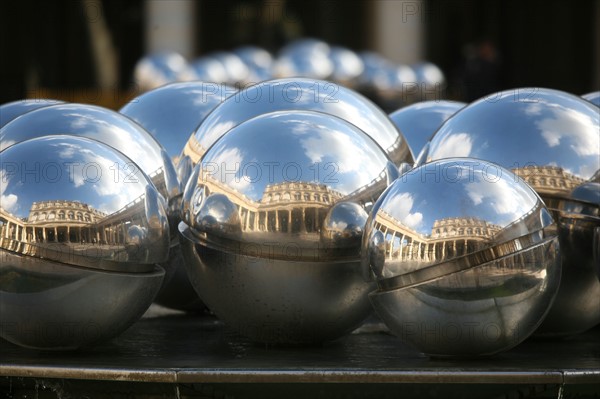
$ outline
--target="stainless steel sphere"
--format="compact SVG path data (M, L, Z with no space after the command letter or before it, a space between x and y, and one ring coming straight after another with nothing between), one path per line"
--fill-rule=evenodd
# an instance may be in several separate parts
M412 154L402 135L385 114L375 105L357 92L329 82L317 80L296 79L280 79L263 82L240 91L227 99L210 113L190 138L183 151L183 156L187 156L196 164L202 156L221 136L234 127L249 119L268 112L290 110L304 110L317 111L341 118L353 124L372 138L383 148L394 163L398 165L403 162L412 163Z
M194 60L190 65L196 80L215 83L224 84L228 83L228 74L221 62L211 57L206 56Z
M237 90L227 85L207 82L195 81L169 84L142 94L131 101L119 110L120 113L135 121L156 138L166 151L177 169L179 180L183 186L192 170L185 167L191 165L186 161L180 164L179 157L188 139L208 114L229 96L235 94Z
M597 92L593 92L582 95L582 99L583 98L599 107L600 107L600 91L595 91Z
M292 42L281 49L279 56L275 62L273 68L274 76L281 78L300 77L316 79L326 79L330 77L334 70L334 65L330 57L330 48L328 44L322 41L315 39L302 39Z
M255 83L271 79L273 78L273 67L274 61L272 56L269 52L262 48L253 46L245 46L235 49L233 52L245 63L249 70L248 81Z
M442 124L453 115L467 104L461 102L447 101L426 101L410 105L399 109L389 115L392 121L405 138L413 154L419 154L422 149Z
M204 155L186 186L183 203L183 222L179 225L181 244L190 280L201 298L217 316L242 334L260 342L295 344L320 342L337 338L357 326L371 312L367 295L374 287L363 279L360 266L360 239L367 211L385 188L397 175L397 169L379 146L359 129L341 119L318 112L304 111L282 111L262 115L236 126L220 138Z
M169 84L145 93L134 99L122 108L120 112L137 122L155 137L164 147L176 166L180 182L185 185L191 173L191 162L185 159L180 163L178 158L190 135L200 124L205 117L210 112L228 96L236 92L234 88L220 84L195 81L191 82ZM162 265L167 273L163 287L157 296L156 302L166 307L185 310L200 310L204 308L188 280L183 264L182 256L178 243L177 235L174 234L168 264ZM173 220L174 225L178 224L180 220Z
M139 168L132 172L127 172L126 165L133 165L132 161L113 149L97 141L71 136L48 136L18 143L0 152L1 197L0 218L0 276L0 314L2 338L21 346L44 349L74 349L116 336L137 320L150 305L162 282L164 271L155 265L168 257L169 231L163 201L150 180Z
M174 167L168 155L157 141L148 132L125 116L113 111L101 107L84 104L69 103L45 107L27 113L9 123L0 130L0 150L7 148L16 143L29 139L48 135L63 134L85 137L103 142L121 152L133 161L132 165L126 167L124 173L136 173L138 167L149 176L164 198L172 203L181 195L180 187ZM178 211L179 205L170 204L172 209Z
M0 105L0 128L21 115L33 110L44 107L63 103L62 101L49 99L29 99L25 100L20 100Z
M355 86L365 67L363 62L359 56L354 52L346 48L337 46L330 48L329 57L333 64L333 72L330 78L334 81L349 87Z
M369 296L375 309L387 325L399 338L431 356L454 356L467 357L493 354L513 347L531 335L547 313L558 290L560 279L560 262L556 225L542 201L530 187L506 169L484 161L465 158L455 158L429 163L404 174L380 197L368 219L363 237L362 254L365 271L374 275L379 288Z
M144 56L136 64L134 70L134 80L141 91L151 90L168 83L179 81L193 80L195 75L186 60L181 54L174 52L162 52Z
M570 200L572 190L591 178L600 168L600 117L597 107L579 97L555 90L536 88L524 88L493 94L469 105L457 113L441 127L419 157L420 162L456 156L467 156L491 161L511 170L531 185L542 198L557 221L561 218L561 201ZM600 284L596 278L592 251L575 256L562 256L562 283L553 308L537 333L546 335L569 335L587 330L600 322ZM566 237L571 233L561 230L560 235L562 253L567 254L573 251ZM591 244L585 244L586 249L592 248ZM559 229L563 230L563 225L559 223Z

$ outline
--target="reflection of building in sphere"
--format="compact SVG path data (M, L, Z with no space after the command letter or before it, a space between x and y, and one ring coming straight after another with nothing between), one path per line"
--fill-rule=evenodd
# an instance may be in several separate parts
M519 176L540 194L568 194L576 187L583 183L585 180L566 171L562 168L553 166L524 166L526 167L512 169L512 172Z
M115 248L127 244L129 239L128 230L133 226L145 226L142 218L145 213L145 196L144 194L115 212L107 214L95 209L87 204L76 201L56 200L33 202L27 218L19 218L0 208L0 247L5 249L30 255L41 254L48 250L61 252L70 251L76 251L78 244L90 243L99 247L104 246L106 250L114 252ZM82 255L90 247L81 246Z
M391 215L379 210L374 228L384 233L386 237L386 258L397 260L412 260L428 262L434 262L473 252L479 248L481 243L487 242L495 235L501 231L500 227L476 218L446 218L435 221L430 235L420 234L404 224L394 219Z

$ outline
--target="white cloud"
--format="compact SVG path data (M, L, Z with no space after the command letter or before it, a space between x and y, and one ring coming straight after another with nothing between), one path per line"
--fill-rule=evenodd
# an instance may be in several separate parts
M5 196L5 192L8 186L9 181L9 177L7 175L6 170L2 169L0 172L0 207L7 212L12 213L16 212L19 208L18 196L11 193Z
M579 156L600 156L600 136L599 132L600 126L598 119L595 120L577 110L560 107L550 109L554 117L544 118L536 122L536 126L541 130L541 134L549 147L555 147L561 144L562 140L568 140L570 148L574 150Z
M537 201L537 197L528 191L522 190L519 186L510 184L505 180L500 180L493 182L482 180L478 180L466 185L467 196L472 200L474 206L482 205L486 207L490 207L499 215L512 215L519 216L525 214L534 207Z
M420 212L411 212L414 205L414 199L412 194L405 192L391 198L386 206L386 208L391 210L392 217L401 222L408 227L415 229L419 228L421 226L423 219L423 214Z
M435 155L435 159L451 158L456 157L467 157L472 155L471 153L473 144L471 136L467 133L456 133L444 137L437 146L437 149Z

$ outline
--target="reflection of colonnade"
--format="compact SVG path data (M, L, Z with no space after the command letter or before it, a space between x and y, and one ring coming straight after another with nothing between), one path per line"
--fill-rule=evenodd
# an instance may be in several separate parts
M3 210L0 214L0 247L9 248L11 240L23 243L88 243L112 245L119 245L126 242L128 236L127 229L133 225L144 226L140 215L144 215L144 194L117 211L109 215L97 210L86 204L75 201L51 201L33 202L27 218L18 218Z
M560 167L550 166L524 166L526 167L512 169L512 172L521 178L539 193L544 194L556 194L560 193L567 194L586 180L569 173Z
M375 228L383 233L386 238L386 258L394 260L433 262L467 254L476 251L479 243L487 241L501 230L500 227L475 218L448 218L435 221L430 235L421 234L397 221L390 215L380 210L375 221Z
M205 178L205 195L207 196L213 192L225 193L232 202L237 205L242 231L253 232L313 233L318 231L330 207L342 197L340 193L327 187L326 185L306 182L286 182L266 186L260 201L254 201L208 175Z

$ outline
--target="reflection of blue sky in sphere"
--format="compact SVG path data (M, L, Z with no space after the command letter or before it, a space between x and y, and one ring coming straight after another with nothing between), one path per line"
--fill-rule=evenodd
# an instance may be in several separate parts
M206 118L195 133L195 137L206 150L228 130L253 117L269 112L289 110L303 110L318 111L336 116L350 122L373 138L384 150L395 143L399 135L395 127L383 112L368 100L357 93L336 84L319 80L301 79L282 79L265 82L249 87L231 96L220 105L210 114Z
M533 88L508 91L489 96L466 107L451 118L441 127L432 140L430 150L427 157L428 161L450 157L470 157L489 160L510 169L531 165L561 167L567 172L584 179L589 179L600 167L600 117L597 108L578 97L557 91Z
M70 103L46 107L32 111L10 122L0 130L0 149L4 149L15 143L29 139L54 134L66 134L94 139L102 142L124 153L141 167L144 172L150 175L162 167L161 148L157 141L141 127L126 117L116 112L104 108L91 105Z
M510 172L496 165L477 160L455 158L424 165L409 172L396 180L383 201L380 207L404 225L424 235L430 235L435 221L447 218L476 218L498 226L503 227L525 215L535 207L539 199L532 189Z
M202 82L186 82L169 84L145 93L131 101L122 108L120 112L138 123L157 139L171 157L179 156L190 136L196 129L207 115L227 97L235 93L236 89L223 84Z
M204 171L211 172L213 177L255 201L259 201L267 185L285 182L297 182L322 183L343 194L348 194L359 188L367 185L385 169L388 159L383 151L375 142L354 126L338 118L319 113L307 111L277 112L263 115L248 121L231 130L206 153L202 161Z
M2 209L20 218L26 218L33 202L57 200L78 201L106 214L111 214L143 195L148 182L146 177L132 161L106 145L92 140L70 136L49 136L19 143L5 150L0 153L0 189Z
M424 101L404 107L390 114L390 118L406 139L413 153L418 154L433 135L445 121L466 105L465 103L450 101Z

